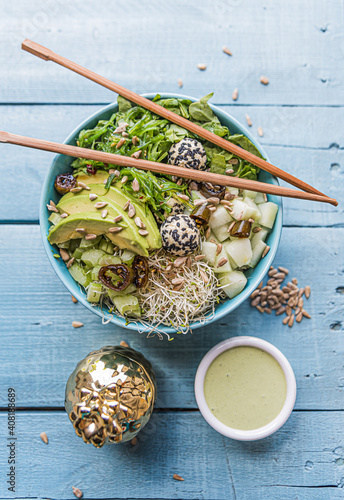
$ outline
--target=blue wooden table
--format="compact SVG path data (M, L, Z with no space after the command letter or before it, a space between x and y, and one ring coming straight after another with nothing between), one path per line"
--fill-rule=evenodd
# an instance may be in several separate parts
M102 326L98 318L79 304L73 304L68 293L53 272L43 251L38 224L38 207L42 182L54 155L12 146L1 145L0 195L0 314L1 318L0 409L0 498L33 498L72 499L72 486L80 488L88 499L316 499L339 499L344 497L344 225L343 204L344 176L343 128L344 110L344 67L343 2L339 0L278 0L174 0L142 2L135 0L111 2L20 0L11 3L1 0L0 33L0 129L61 142L81 120L117 97L110 92L52 63L46 63L20 50L20 43L26 36L139 93L159 91L179 92L178 78L183 79L183 93L198 97L214 91L213 101L245 124L245 113L251 116L255 136L259 125L265 131L261 141L273 162L342 202L336 207L293 200L284 201L284 231L275 264L288 267L301 285L310 284L313 291L307 308L313 317L290 329L282 325L281 318L262 316L246 303L225 319L170 342L147 338L112 325ZM254 334L272 342L286 354L294 369L299 389L295 409L285 426L274 435L260 442L243 443L225 439L210 428L198 412L193 391L194 376L200 359L214 345L228 336ZM65 382L78 361L92 350L125 340L152 361L158 378L158 403L150 424L140 435L137 446L111 446L98 450L78 440L63 408ZM16 390L16 492L9 491L8 388ZM72 320L80 320L86 325L78 330L72 328ZM262 74L271 80L267 87L258 82ZM234 52L232 58L221 51L225 44ZM47 446L39 437L43 430L50 438ZM184 482L173 481L173 473L183 476ZM235 103L231 97L235 87L240 91ZM196 68L199 62L208 65L204 72Z

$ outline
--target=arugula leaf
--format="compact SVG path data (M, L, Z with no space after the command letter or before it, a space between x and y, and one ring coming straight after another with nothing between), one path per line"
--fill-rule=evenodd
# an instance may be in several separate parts
M132 108L132 105L130 101L119 95L118 94L117 100L119 111L119 112L124 113L128 111L128 110Z
M210 171L214 173L223 174L225 173L227 167L226 165L226 161L223 155L221 154L214 154L212 158Z
M181 140L188 135L188 131L185 129L175 124L171 124L168 130L166 131L165 136L172 144Z
M211 93L201 98L198 102L191 103L189 107L189 112L191 117L193 121L206 122L210 122L216 117L212 110L208 104L208 100L212 97L214 93Z

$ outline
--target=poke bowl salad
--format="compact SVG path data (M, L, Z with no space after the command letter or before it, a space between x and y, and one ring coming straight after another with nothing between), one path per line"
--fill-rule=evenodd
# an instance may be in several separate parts
M45 199L49 228L46 236L55 258L63 265L82 292L87 303L103 316L103 322L114 320L140 331L160 334L171 332L185 333L215 318L217 309L242 294L256 267L269 251L268 239L279 211L279 202L270 201L265 194L153 173L130 167L124 167L78 158L73 161L66 158L65 166L50 182L50 196L56 200ZM257 167L184 129L119 96L118 105L106 119L93 121L94 126L80 130L75 138L76 144L81 147L205 171L256 180L259 171ZM154 96L154 102L163 106L260 157L260 151L245 135L231 132L220 120L208 102L211 94L198 101L182 98Z

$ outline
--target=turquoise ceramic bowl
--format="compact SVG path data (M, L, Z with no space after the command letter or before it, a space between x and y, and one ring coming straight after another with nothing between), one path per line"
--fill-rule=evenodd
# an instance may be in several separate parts
M98 306L93 306L87 302L85 294L81 290L79 286L70 275L62 259L55 259L53 255L57 249L49 244L47 236L50 225L48 220L49 214L45 205L51 200L57 203L60 197L53 187L56 175L72 170L70 166L73 158L61 155L57 155L54 159L44 182L40 206L40 225L43 244L51 264L56 273L68 290L86 307L102 318L103 314ZM234 310L248 298L266 274L274 258L278 248L282 229L282 205L280 197L269 196L269 200L279 204L279 209L273 229L268 238L267 242L270 247L270 251L265 258L261 260L255 268L246 272L248 282L244 290L236 297L217 306L215 313L204 323L196 322L192 324L192 329L200 328L225 316ZM118 111L117 103L112 103L100 110L84 121L66 138L65 143L71 145L76 145L76 140L81 130L94 127L100 119L109 119L113 112ZM219 118L222 124L228 127L232 133L244 134L251 140L260 151L264 157L268 159L265 151L247 129L231 116L215 106L211 106L214 112ZM127 324L125 319L113 315L111 322L122 327L133 330L138 330L138 326L134 322ZM277 178L261 170L258 180L278 185ZM195 101L198 99L183 95L168 93L164 93L161 97L166 98L176 97L185 98ZM170 327L160 327L159 331L167 333L176 333L176 330ZM146 98L152 99L156 94L144 94ZM142 326L139 331L150 331Z

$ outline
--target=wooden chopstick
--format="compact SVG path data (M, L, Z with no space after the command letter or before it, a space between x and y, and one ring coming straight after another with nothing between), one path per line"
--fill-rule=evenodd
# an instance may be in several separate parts
M337 206L338 202L334 199L328 197L305 192L261 182L196 170L140 159L78 147L13 134L6 132L0 131L0 142L9 143L32 148L43 150L74 157L79 157L115 165L135 167L144 170L167 175L173 175L202 182L209 182L212 184L240 188L280 196L328 203Z
M147 99L91 71L55 53L49 49L30 40L26 39L22 44L22 49L36 56L45 60L50 60L75 72L109 89L152 112L163 117L176 124L207 140L272 174L295 186L304 191L323 196L327 196L303 181L236 145L222 138L192 122Z

